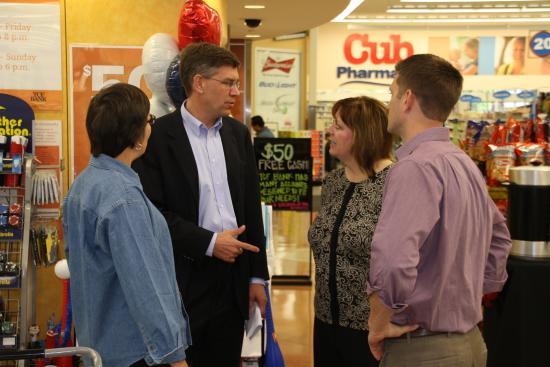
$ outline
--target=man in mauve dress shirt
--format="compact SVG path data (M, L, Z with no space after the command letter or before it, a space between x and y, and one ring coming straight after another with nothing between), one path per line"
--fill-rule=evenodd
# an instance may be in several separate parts
M468 156L450 142L448 129L442 126L461 94L463 78L455 68L442 58L432 55L424 54L412 56L396 64L396 77L390 88L392 96L389 105L389 131L403 138L403 146L397 150L398 162L389 173L385 185L383 206L372 244L371 267L367 290L371 303L369 345L375 357L382 360L381 366L486 366L486 348L476 324L482 319L481 300L483 294L500 291L507 279L506 260L512 244L504 217L500 214L488 194L483 176Z

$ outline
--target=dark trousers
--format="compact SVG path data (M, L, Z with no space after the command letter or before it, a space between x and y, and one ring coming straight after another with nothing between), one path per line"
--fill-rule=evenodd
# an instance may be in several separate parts
M131 365L130 367L149 367L149 366L145 361L144 359L141 360ZM163 364L161 365L156 365L154 366L163 367L168 367L171 365L167 364Z
M370 351L368 343L368 331L362 331L344 327L331 325L323 322L315 318L314 323L314 367L321 367L348 366L375 367L379 365Z
M193 317L190 315L190 320L192 336L192 345L186 351L187 357L187 361L190 367L240 367L240 362L244 330L244 320L235 302L229 301L227 305L218 309L212 316L206 320L201 320L200 324L193 326Z

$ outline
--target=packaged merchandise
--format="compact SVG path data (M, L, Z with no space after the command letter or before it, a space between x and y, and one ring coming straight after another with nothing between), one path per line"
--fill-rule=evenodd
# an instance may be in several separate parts
M516 157L514 144L500 145L489 144L488 148L490 152L489 158L487 162L487 182L489 186L497 186L504 182L509 182L509 169L514 166Z

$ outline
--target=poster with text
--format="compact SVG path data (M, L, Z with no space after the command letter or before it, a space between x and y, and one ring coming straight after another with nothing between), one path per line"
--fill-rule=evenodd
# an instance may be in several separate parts
M285 210L306 211L311 210L312 196L312 171L311 138L254 138L254 146L259 175L260 194L262 202L272 206L274 210Z
M299 51L263 48L256 48L254 103L254 115L261 115L266 123L271 124L276 124L279 130L289 130L293 131L298 130L300 118L300 76L301 54Z
M33 191L32 201L35 206L35 213L41 216L46 216L52 213L54 218L58 218L62 199L61 196L61 189L63 186L63 176L61 172L62 142L62 121L58 120L33 120L33 149L36 160L34 180L35 184L44 183L48 187L55 190L49 191L50 195L44 195L40 200Z
M141 63L141 56L142 48L137 46L109 46L87 45L70 45L70 77L71 83L70 87L71 109L71 131L72 135L71 144L71 181L87 166L90 155L90 146L86 130L85 121L87 111L90 100L99 90L105 86L119 82L125 82L139 87L150 97L151 93L147 87L143 78L143 69Z
M61 45L60 20L60 10L59 3L55 1L45 3L41 1L11 1L9 2L0 2L0 90L4 93L16 96L27 102L35 111L46 110L62 110Z

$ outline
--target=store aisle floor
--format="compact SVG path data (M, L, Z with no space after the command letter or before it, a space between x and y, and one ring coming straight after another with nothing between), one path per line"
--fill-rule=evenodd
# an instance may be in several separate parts
M313 306L313 297L314 295L313 286L278 286L276 285L272 287L272 309L277 337L285 360L285 367L313 367L313 319L314 315Z

